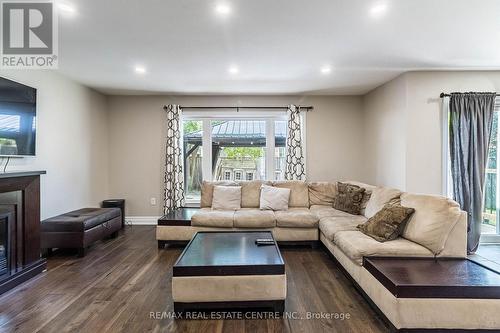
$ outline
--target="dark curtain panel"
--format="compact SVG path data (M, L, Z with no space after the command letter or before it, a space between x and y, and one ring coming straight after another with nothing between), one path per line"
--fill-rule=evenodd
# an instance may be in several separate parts
M485 173L496 94L492 93L452 93L450 99L450 121L449 126L451 169L454 199L459 203L462 209L468 213L468 253L473 253L478 248L481 231L483 195L484 197Z

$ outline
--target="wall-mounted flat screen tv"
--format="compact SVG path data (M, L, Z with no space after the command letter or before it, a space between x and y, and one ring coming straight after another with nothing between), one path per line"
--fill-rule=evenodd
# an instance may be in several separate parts
M36 89L4 78L0 78L0 156L34 156L36 149L36 99L37 93Z

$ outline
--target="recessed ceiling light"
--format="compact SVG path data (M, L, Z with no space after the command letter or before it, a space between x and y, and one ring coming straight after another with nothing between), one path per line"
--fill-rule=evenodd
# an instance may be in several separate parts
M329 66L323 66L320 70L322 74L327 74L331 72L331 67Z
M139 74L145 74L146 72L146 68L142 66L136 66L135 68L135 72Z
M217 6L216 4L215 10L218 14L225 15L229 14L231 12L231 8L226 4L218 4Z
M63 13L68 14L74 14L76 11L75 7L66 3L59 3L57 6L59 10Z
M232 74L236 74L239 73L239 68L237 66L233 65L234 66L229 67L228 72Z
M376 3L370 10L370 12L371 16L377 18L382 16L387 10L387 4L383 2L378 2L380 3Z

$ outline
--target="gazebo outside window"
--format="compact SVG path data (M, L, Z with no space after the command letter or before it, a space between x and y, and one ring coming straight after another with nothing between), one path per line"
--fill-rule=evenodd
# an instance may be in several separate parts
M212 172L211 179L216 180L253 180L266 179L266 169L270 164L266 162L267 146L266 119L236 119L234 120L211 120L211 168ZM186 196L188 200L196 200L199 196L203 178L202 163L203 126L201 120L184 120L183 125L185 180ZM284 174L285 160L286 120L273 120L274 134L274 151L271 157L274 170L270 175L279 177Z

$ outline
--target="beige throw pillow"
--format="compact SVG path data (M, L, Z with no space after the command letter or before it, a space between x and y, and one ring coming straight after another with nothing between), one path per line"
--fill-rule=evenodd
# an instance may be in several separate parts
M241 186L214 186L213 193L212 205L212 209L221 210L237 210L241 208Z
M288 210L288 206L290 195L291 190L287 188L280 188L266 185L262 185L261 189L260 200L260 210L271 210L275 211Z
M203 208L212 208L213 192L215 186L238 186L238 183L231 181L203 181L202 183L201 190L200 207Z

